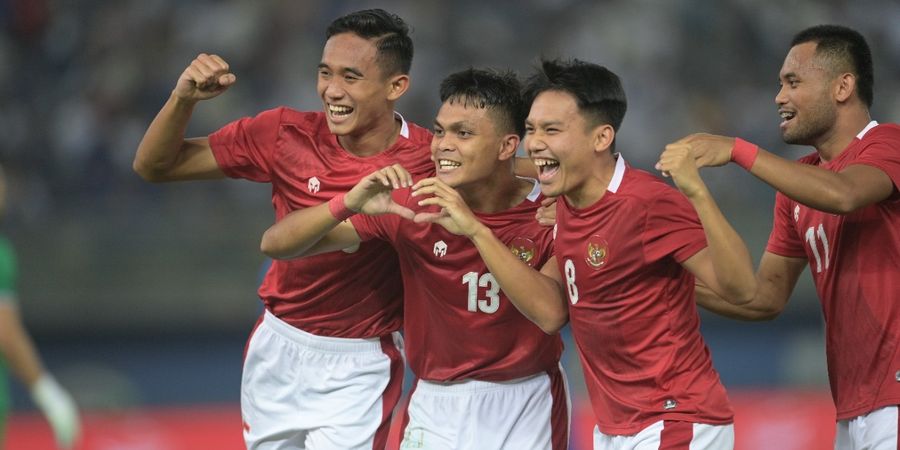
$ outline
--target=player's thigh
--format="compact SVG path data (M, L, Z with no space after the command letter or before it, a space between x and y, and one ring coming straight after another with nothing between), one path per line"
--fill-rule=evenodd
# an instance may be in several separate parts
M898 406L888 406L876 410L870 413L847 420L838 421L836 430L834 450L853 450L857 449L876 450L897 450L900 446L900 413L898 413Z
M633 435L608 435L601 433L595 426L594 435L594 450L662 450L730 450L734 448L734 429L733 424L715 425L678 421L665 420L653 423Z

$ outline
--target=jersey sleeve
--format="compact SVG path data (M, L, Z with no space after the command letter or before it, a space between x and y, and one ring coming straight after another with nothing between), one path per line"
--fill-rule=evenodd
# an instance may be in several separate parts
M705 235L702 227L693 207L681 193L672 189L663 189L647 209L647 215L642 235L644 254L647 261L656 261L670 255L679 263L683 262L707 246Z
M374 216L362 214L356 214L349 219L355 228L357 233L362 241L366 241L374 239L378 239L394 243L404 219L394 214L385 214ZM407 189L401 189L392 191L392 196L395 202L401 205L405 205L409 202L411 190Z
M794 226L792 207L792 203L788 197L777 191L776 196L774 212L773 227L766 247L766 251L782 256L789 257L806 257L802 241L798 235Z
M875 167L886 173L894 184L895 192L900 190L900 128L890 127L885 127L883 130L879 128L873 129L870 133L877 133L865 146L858 156L851 164L863 164Z
M240 178L258 182L271 182L271 171L273 155L275 151L280 128L283 107L271 110L265 111L254 117L240 119L226 125L209 136L209 142L214 156L221 170L228 176L232 178Z
M0 303L16 302L17 262L15 252L13 248L8 241L2 240L0 243Z

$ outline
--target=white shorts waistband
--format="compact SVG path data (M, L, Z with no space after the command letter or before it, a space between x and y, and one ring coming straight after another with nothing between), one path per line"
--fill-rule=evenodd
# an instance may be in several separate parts
M511 380L497 381L469 380L464 380L452 382L441 382L422 380L418 381L416 387L417 392L432 394L455 394L476 393L514 388L541 382L547 375L545 371L528 376Z
M321 351L337 353L383 353L380 338L345 338L320 336L309 333L293 326L281 320L265 309L263 321L261 326L282 337L301 345Z

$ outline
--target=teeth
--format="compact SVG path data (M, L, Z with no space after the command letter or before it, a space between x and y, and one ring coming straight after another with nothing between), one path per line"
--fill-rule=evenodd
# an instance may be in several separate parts
M535 159L533 161L536 166L541 167L549 166L554 165L558 165L558 161L546 159Z
M454 168L459 167L462 165L458 162L442 159L438 161L441 168Z
M337 105L333 105L329 104L328 108L330 112L336 115L345 115L351 113L353 110L353 108L346 106Z
M785 111L781 111L780 114L781 118L785 120L788 120L794 117L794 113L789 112Z

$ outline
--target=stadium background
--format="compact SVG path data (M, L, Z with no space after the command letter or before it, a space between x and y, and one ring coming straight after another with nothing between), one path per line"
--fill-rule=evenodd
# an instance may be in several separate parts
M416 47L411 88L397 107L409 120L428 126L438 106L437 84L444 75L471 65L511 68L527 74L539 55L583 58L606 65L622 77L630 103L617 145L631 164L649 171L665 144L695 130L738 135L795 159L810 150L782 145L773 98L778 88L777 75L792 34L809 25L840 22L863 31L873 49L876 69L875 120L900 121L900 4L895 1L654 0L593 2L572 0L478 1L350 1L0 0L0 160L10 177L10 207L1 229L17 244L20 260L20 293L23 315L49 367L71 391L85 412L85 449L242 448L238 404L241 358L245 339L261 309L254 292L264 259L258 250L259 237L272 220L268 186L236 181L151 185L143 182L130 170L135 147L187 63L199 52L217 52L231 64L239 83L223 96L197 107L188 135L204 135L231 120L282 104L301 109L319 109L314 78L326 25L341 13L380 6L402 16L412 27ZM833 411L827 391L821 315L808 275L804 276L786 311L774 322L745 324L703 313L703 333L737 410L738 449L830 449ZM730 167L702 173L725 211L758 259L770 230L774 192L739 169ZM6 436L9 450L52 448L50 433L18 384L14 384L14 414ZM569 340L565 357L576 410L572 448L587 449L590 417L574 347Z

